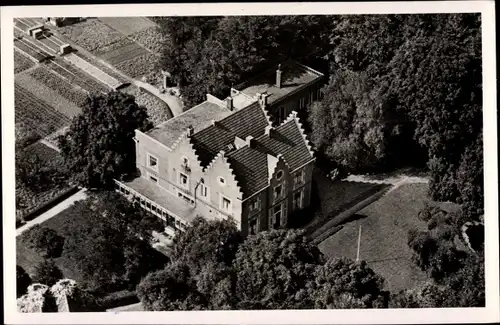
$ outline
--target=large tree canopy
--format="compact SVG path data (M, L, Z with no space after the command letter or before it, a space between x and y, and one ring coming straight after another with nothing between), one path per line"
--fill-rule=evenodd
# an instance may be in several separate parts
M312 245L301 231L287 230L278 230L260 233L241 242L241 235L230 221L207 221L200 219L194 222L192 228L180 235L174 246L174 259L165 269L150 274L144 278L138 287L138 295L147 310L246 309L288 309L311 308L355 308L378 307L387 305L382 289L383 280L364 263L359 263L343 259L331 261L325 265L322 255L316 246ZM342 285L338 278L343 279Z
M94 95L90 97L83 108L82 113L74 118L67 134L59 138L59 145L66 164L74 179L78 184L90 188L105 188L113 185L113 179L123 175L135 172L135 146L133 139L135 129L146 130L151 127L145 108L137 105L133 96L124 94L120 92L112 92L106 95Z

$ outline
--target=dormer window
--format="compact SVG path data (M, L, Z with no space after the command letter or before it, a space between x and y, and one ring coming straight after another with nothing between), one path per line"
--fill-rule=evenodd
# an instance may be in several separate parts
M284 171L280 170L276 173L276 178L279 180L281 180L283 176L283 172Z

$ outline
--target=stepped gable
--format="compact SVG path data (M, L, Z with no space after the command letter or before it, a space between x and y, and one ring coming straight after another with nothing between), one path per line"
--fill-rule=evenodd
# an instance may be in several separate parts
M193 134L192 139L195 148L203 167L206 167L210 162L221 150L225 150L228 145L234 143L235 136L245 140L247 136L258 137L265 133L265 129L269 124L265 113L258 103L254 103L238 111L236 111L230 115L216 122L202 130Z
M298 123L296 115L292 113L289 118L280 125L272 130L269 134L265 134L255 139L252 146L245 146L233 152L227 154L228 160L233 168L244 195L244 199L265 188L269 183L269 176L268 159L268 155L275 157L281 155L292 171L304 165L314 159L313 154L309 147L299 123Z

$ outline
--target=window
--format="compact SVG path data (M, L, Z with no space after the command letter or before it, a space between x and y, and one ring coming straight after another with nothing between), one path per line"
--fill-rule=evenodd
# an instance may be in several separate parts
M158 178L156 176L152 174L148 174L149 178L152 182L158 183Z
M147 163L149 168L156 170L158 170L158 158L148 153L147 156Z
M225 186L225 179L223 177L219 177L219 183L223 186Z
M300 98L299 103L300 110L301 109L305 108L306 104L305 103L306 99L307 98L304 97Z
M200 196L206 198L208 198L208 187L205 185L201 183L200 183L199 187L200 191Z
M321 91L321 89L317 89L316 96L318 101L319 100L321 99L321 94L322 96Z
M280 204L273 208L273 223L272 228L277 229L279 228L281 224L282 212L282 205Z
M231 200L223 196L221 196L221 209L226 212L230 213L231 211Z
M295 193L294 192L293 201L293 208L296 209L300 209L302 208L303 194L303 190L301 190Z
M258 197L256 197L251 200L249 205L249 209L251 212L255 211L259 211L261 206L260 203L260 198Z
M282 195L283 197L283 186L281 183L274 188L273 196L274 200L279 199Z
M281 180L281 179L283 176L283 171L281 170L279 170L276 175L277 179L280 180Z
M294 174L294 181L295 187L296 187L304 183L304 170L300 170Z
M311 91L309 95L309 103L312 103L314 100L314 93L315 95L314 91Z
M249 221L249 234L251 235L255 235L257 232L258 231L257 226L257 220L256 218Z
M183 158L182 156L182 164L185 166L189 166L189 160L188 158L184 156Z
M184 187L188 187L188 176L184 174L181 171L179 174L179 184Z

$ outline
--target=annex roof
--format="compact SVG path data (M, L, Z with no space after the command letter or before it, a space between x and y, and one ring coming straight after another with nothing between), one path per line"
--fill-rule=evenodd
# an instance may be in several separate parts
M145 133L170 148L186 130L189 126L193 126L194 132L198 132L211 125L212 120L218 121L228 116L233 112L227 109L223 103L224 102L219 103L207 100L200 104L195 106L181 114L160 124Z
M323 74L308 67L293 61L288 61L280 65L282 85L283 86L277 88L276 81L276 72L277 68L270 69L259 75L241 84L237 87L241 92L253 98L255 98L258 93L263 93L267 92L268 96L268 103L271 104L293 92L304 87L309 84L323 77Z

